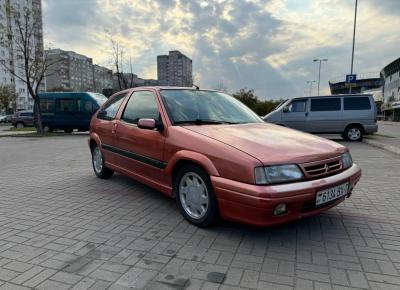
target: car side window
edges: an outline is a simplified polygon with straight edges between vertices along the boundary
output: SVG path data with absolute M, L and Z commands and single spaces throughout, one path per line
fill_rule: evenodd
M 339 98 L 332 98 L 328 97 L 330 98 L 311 99 L 311 111 L 340 111 L 341 109 L 341 99 Z
M 91 113 L 95 111 L 95 107 L 92 101 L 87 100 L 87 102 L 86 100 L 83 107 L 84 111 L 84 112 L 89 113 Z
M 371 109 L 371 105 L 370 101 L 368 97 L 345 97 L 344 100 L 344 110 L 369 110 Z
M 56 111 L 61 112 L 70 112 L 75 110 L 74 99 L 70 99 L 64 98 L 66 99 L 57 99 L 55 104 L 56 110 Z
M 115 118 L 119 108 L 124 99 L 126 95 L 126 93 L 122 93 L 124 94 L 117 95 L 114 97 L 108 102 L 105 105 L 99 112 L 97 115 L 98 120 L 99 119 L 106 120 L 112 120 Z
M 153 119 L 159 122 L 160 118 L 160 115 L 156 97 L 152 92 L 146 91 L 141 91 L 137 92 L 134 92 L 130 98 L 126 106 L 123 114 L 121 119 L 126 122 L 134 124 L 137 124 L 138 120 L 144 118 Z
M 53 112 L 54 108 L 54 100 L 52 99 L 41 99 L 40 102 L 41 111 L 42 113 L 46 113 Z
M 295 100 L 291 102 L 288 108 L 289 110 L 289 112 L 305 112 L 306 110 L 306 106 L 307 100 Z

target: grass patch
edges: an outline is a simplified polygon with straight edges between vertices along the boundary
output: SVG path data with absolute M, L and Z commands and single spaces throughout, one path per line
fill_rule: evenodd
M 34 127 L 28 127 L 20 128 L 12 127 L 8 130 L 5 131 L 18 132 L 36 132 L 36 128 Z

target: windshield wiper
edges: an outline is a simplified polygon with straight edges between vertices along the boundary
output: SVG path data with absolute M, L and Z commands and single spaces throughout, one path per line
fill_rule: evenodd
M 190 120 L 176 121 L 175 120 L 174 125 L 181 124 L 193 124 L 197 125 L 212 124 L 238 124 L 234 122 L 231 122 L 220 120 L 199 119 L 197 119 L 195 120 Z

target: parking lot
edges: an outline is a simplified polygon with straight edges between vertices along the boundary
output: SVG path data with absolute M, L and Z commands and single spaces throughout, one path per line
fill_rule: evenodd
M 111 180 L 99 180 L 92 172 L 86 135 L 42 138 L 0 138 L 0 289 L 32 289 L 240 289 L 392 289 L 400 289 L 400 157 L 362 143 L 348 144 L 354 159 L 363 168 L 363 178 L 349 200 L 319 216 L 270 229 L 252 227 L 225 222 L 211 229 L 200 229 L 190 225 L 180 215 L 174 201 L 147 187 L 120 175 L 115 175 Z

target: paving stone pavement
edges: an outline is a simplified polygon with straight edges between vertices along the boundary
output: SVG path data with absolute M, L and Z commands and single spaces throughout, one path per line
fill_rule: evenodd
M 355 160 L 363 168 L 363 178 L 350 199 L 321 215 L 270 229 L 252 227 L 225 222 L 211 229 L 199 229 L 184 221 L 172 200 L 149 188 L 118 174 L 109 180 L 99 180 L 92 172 L 86 136 L 65 136 L 46 138 L 0 138 L 0 289 L 400 289 L 400 157 L 362 143 L 348 144 Z

